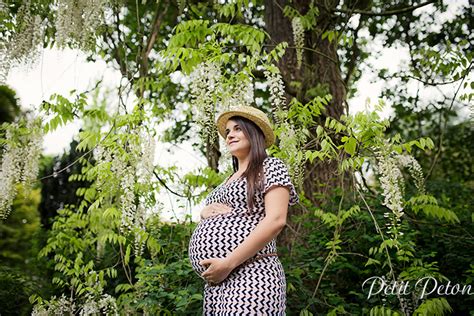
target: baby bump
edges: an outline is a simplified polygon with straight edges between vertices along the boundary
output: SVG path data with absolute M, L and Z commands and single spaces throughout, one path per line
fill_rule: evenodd
M 194 271 L 200 275 L 206 268 L 198 264 L 201 260 L 209 258 L 223 258 L 240 244 L 252 229 L 248 222 L 244 221 L 240 217 L 229 214 L 224 214 L 202 220 L 195 229 L 190 239 L 188 253 Z

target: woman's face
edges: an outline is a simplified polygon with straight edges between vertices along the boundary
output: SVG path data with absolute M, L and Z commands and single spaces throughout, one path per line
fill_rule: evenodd
M 229 150 L 232 155 L 238 157 L 243 157 L 249 154 L 250 148 L 250 144 L 249 140 L 244 133 L 240 125 L 236 122 L 232 120 L 228 120 L 226 124 L 226 143 Z

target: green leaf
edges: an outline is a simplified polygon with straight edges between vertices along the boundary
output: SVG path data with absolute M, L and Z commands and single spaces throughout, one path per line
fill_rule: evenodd
M 351 137 L 350 137 L 346 143 L 344 145 L 344 150 L 352 156 L 354 155 L 356 148 L 356 146 L 357 142 L 355 138 Z
M 126 252 L 124 257 L 124 261 L 125 265 L 128 265 L 130 260 L 131 250 L 131 246 L 129 243 L 126 248 Z

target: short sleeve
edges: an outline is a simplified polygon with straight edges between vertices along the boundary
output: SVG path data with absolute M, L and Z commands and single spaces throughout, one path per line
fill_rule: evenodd
M 264 182 L 264 187 L 263 194 L 267 193 L 272 187 L 277 186 L 283 186 L 289 188 L 290 194 L 289 205 L 293 205 L 299 202 L 299 199 L 294 186 L 289 176 L 288 169 L 281 159 L 273 157 L 268 157 L 264 163 L 264 173 L 265 177 Z

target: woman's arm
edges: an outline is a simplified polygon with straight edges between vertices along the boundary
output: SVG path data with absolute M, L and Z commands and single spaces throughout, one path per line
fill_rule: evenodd
M 230 273 L 234 269 L 242 263 L 254 255 L 276 237 L 285 226 L 289 201 L 289 191 L 287 187 L 275 186 L 265 193 L 265 208 L 266 216 L 262 219 L 251 233 L 245 238 L 243 242 L 224 258 L 215 258 L 205 259 L 200 262 L 201 265 L 211 265 L 208 269 L 200 275 L 212 283 L 218 283 L 225 279 Z
M 265 211 L 266 215 L 240 245 L 228 254 L 226 258 L 232 269 L 233 269 L 248 259 L 253 256 L 279 234 L 286 224 L 287 215 L 289 200 L 289 192 L 288 188 L 280 186 L 275 186 L 268 191 L 265 195 Z

